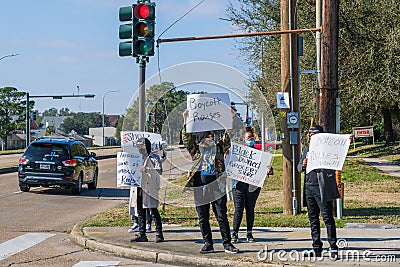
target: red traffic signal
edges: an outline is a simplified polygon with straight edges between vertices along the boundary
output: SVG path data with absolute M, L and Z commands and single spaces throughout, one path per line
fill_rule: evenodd
M 134 16 L 138 19 L 154 19 L 154 5 L 152 2 L 150 5 L 146 4 L 137 4 L 134 9 Z

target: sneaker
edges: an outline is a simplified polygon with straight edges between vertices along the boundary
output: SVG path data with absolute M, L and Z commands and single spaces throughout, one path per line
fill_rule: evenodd
M 130 233 L 137 232 L 139 231 L 139 225 L 135 223 L 130 229 L 128 229 L 129 234 Z
M 164 238 L 162 234 L 160 235 L 156 235 L 155 243 L 156 242 L 157 243 L 164 242 Z
M 239 249 L 238 249 L 231 244 L 228 244 L 224 246 L 225 251 L 226 253 L 230 253 L 234 254 L 239 252 Z
M 132 242 L 148 242 L 148 240 L 147 236 L 143 235 L 140 235 L 135 238 L 130 240 Z
M 339 256 L 338 254 L 338 250 L 336 249 L 337 250 L 333 249 L 330 249 L 329 252 L 330 258 L 333 262 L 334 261 L 338 260 Z
M 247 242 L 251 243 L 255 242 L 255 240 L 252 234 L 252 232 L 248 232 L 247 235 Z
M 151 233 L 152 232 L 151 225 L 152 224 L 146 224 L 146 233 Z
M 239 238 L 238 237 L 238 233 L 237 232 L 233 232 L 232 235 L 231 239 L 232 243 L 238 243 Z
M 201 254 L 212 253 L 214 252 L 213 245 L 211 244 L 206 243 L 200 251 Z

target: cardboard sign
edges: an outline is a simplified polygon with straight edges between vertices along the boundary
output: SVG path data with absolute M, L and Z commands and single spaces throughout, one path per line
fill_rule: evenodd
M 121 131 L 121 146 L 123 151 L 126 152 L 133 152 L 137 153 L 138 151 L 136 147 L 136 141 L 141 138 L 147 138 L 152 144 L 152 151 L 158 151 L 160 143 L 162 142 L 162 138 L 160 134 L 154 133 L 145 132 L 137 131 Z
M 188 133 L 195 132 L 199 132 L 217 130 L 232 129 L 232 117 L 230 99 L 228 93 L 211 93 L 209 94 L 193 94 L 187 96 L 187 108 L 189 112 L 187 117 L 186 130 Z
M 236 143 L 232 142 L 231 144 L 229 161 L 227 165 L 226 171 L 228 178 L 234 179 L 238 181 L 244 182 L 258 187 L 262 187 L 265 179 L 267 175 L 270 164 L 271 164 L 272 156 L 269 152 L 265 152 L 246 146 Z
M 140 153 L 118 152 L 117 155 L 117 187 L 126 186 L 141 187 L 142 174 L 139 169 L 142 167 L 143 163 L 142 155 Z
M 308 158 L 306 172 L 307 173 L 315 169 L 324 169 L 341 170 L 343 166 L 347 153 L 350 143 L 350 135 L 345 135 L 326 133 L 320 133 L 312 136 L 310 140 L 310 144 L 309 151 L 307 157 Z

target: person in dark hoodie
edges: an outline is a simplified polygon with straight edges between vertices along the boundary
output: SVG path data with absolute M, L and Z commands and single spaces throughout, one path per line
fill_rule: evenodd
M 320 236 L 320 223 L 319 216 L 321 212 L 327 231 L 327 236 L 330 247 L 330 257 L 337 260 L 338 252 L 336 228 L 333 211 L 333 200 L 340 197 L 336 183 L 335 170 L 325 169 L 316 169 L 311 171 L 307 174 L 305 171 L 307 166 L 309 147 L 305 147 L 304 151 L 298 165 L 298 172 L 305 172 L 304 180 L 304 195 L 303 199 L 307 207 L 311 230 L 312 244 L 313 249 L 308 255 L 314 257 L 322 257 L 323 245 Z M 309 140 L 314 134 L 323 133 L 323 128 L 319 125 L 315 125 L 309 129 L 308 134 Z

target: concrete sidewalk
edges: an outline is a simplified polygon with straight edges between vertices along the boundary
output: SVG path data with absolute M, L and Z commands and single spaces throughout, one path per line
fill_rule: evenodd
M 189 266 L 322 266 L 400 266 L 400 228 L 395 227 L 385 230 L 391 225 L 380 225 L 358 224 L 351 227 L 337 229 L 338 237 L 338 245 L 342 248 L 339 253 L 339 259 L 335 261 L 329 258 L 329 254 L 326 250 L 322 258 L 310 259 L 304 256 L 304 252 L 310 249 L 311 245 L 310 232 L 309 228 L 262 228 L 258 227 L 254 229 L 255 244 L 246 242 L 244 232 L 239 232 L 240 242 L 234 245 L 241 250 L 239 254 L 229 254 L 224 252 L 218 228 L 213 227 L 214 246 L 215 252 L 210 254 L 200 254 L 199 251 L 203 245 L 199 227 L 183 227 L 176 225 L 164 225 L 164 231 L 165 243 L 155 243 L 155 233 L 148 233 L 149 242 L 141 243 L 133 243 L 129 241 L 136 235 L 127 232 L 128 227 L 85 227 L 81 232 L 81 225 L 76 225 L 71 233 L 71 238 L 75 243 L 87 248 L 109 252 L 115 255 L 158 263 Z M 326 229 L 322 229 L 323 242 L 326 249 L 328 245 L 326 238 Z

